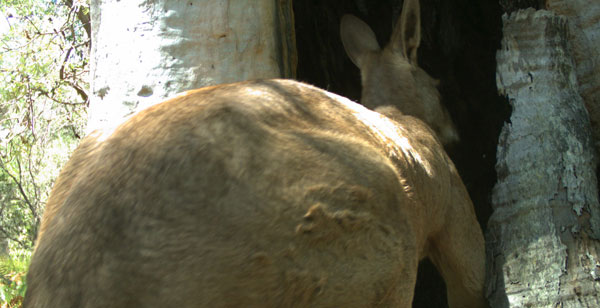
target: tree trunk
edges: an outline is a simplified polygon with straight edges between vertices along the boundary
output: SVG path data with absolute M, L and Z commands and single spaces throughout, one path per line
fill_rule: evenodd
M 260 78 L 293 77 L 295 73 L 295 44 L 291 0 L 235 0 L 194 0 L 180 1 L 158 0 L 93 0 L 91 4 L 92 30 L 92 47 L 91 66 L 92 94 L 90 100 L 88 131 L 118 123 L 125 117 L 140 109 L 159 102 L 172 95 L 187 90 L 215 84 Z
M 0 257 L 4 257 L 9 255 L 8 243 L 8 239 L 0 235 Z
M 575 64 L 570 51 L 568 36 L 569 31 L 566 19 L 548 11 L 530 9 L 503 16 L 504 34 L 501 48 L 497 56 L 497 85 L 500 92 L 508 97 L 513 109 L 510 122 L 505 125 L 500 136 L 497 155 L 498 182 L 493 191 L 492 200 L 494 211 L 488 225 L 487 241 L 488 249 L 488 295 L 493 307 L 600 307 L 600 300 L 597 295 L 600 288 L 600 213 L 590 123 L 577 83 Z

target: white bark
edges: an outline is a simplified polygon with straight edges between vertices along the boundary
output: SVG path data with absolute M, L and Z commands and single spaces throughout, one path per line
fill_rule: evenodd
M 587 112 L 578 90 L 575 67 L 568 44 L 568 26 L 566 19 L 549 12 L 530 9 L 504 16 L 502 48 L 497 55 L 497 85 L 500 93 L 507 96 L 513 108 L 510 123 L 505 124 L 500 137 L 497 156 L 498 182 L 494 189 L 492 199 L 494 211 L 489 223 L 487 238 L 488 251 L 489 297 L 493 307 L 600 307 L 600 300 L 597 295 L 600 288 L 598 271 L 600 267 L 598 238 L 600 238 L 600 218 L 590 125 Z
M 290 1 L 260 0 L 193 0 L 181 1 L 159 0 L 93 0 L 91 5 L 93 50 L 91 60 L 92 90 L 88 131 L 118 123 L 126 116 L 175 94 L 190 89 L 222 83 L 261 78 L 293 77 L 295 66 L 293 34 L 293 21 Z
M 572 51 L 575 61 L 579 90 L 589 111 L 596 147 L 600 151 L 600 4 L 595 0 L 548 0 L 546 3 L 547 8 L 559 14 L 567 17 L 569 28 L 568 38 L 571 43 Z

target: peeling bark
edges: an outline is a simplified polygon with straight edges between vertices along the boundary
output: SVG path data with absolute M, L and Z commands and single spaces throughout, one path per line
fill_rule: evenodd
M 513 110 L 510 122 L 505 125 L 500 136 L 497 155 L 498 182 L 493 191 L 492 200 L 494 211 L 488 225 L 487 241 L 488 249 L 488 296 L 493 307 L 599 307 L 598 291 L 600 287 L 597 272 L 600 268 L 599 251 L 600 215 L 590 123 L 577 83 L 575 66 L 568 43 L 568 24 L 566 19 L 551 12 L 528 9 L 503 17 L 504 33 L 501 50 L 497 53 L 497 85 L 500 93 L 508 97 Z
M 577 77 L 580 92 L 590 116 L 596 151 L 600 153 L 600 5 L 596 2 L 588 0 L 546 0 L 546 8 L 566 17 L 570 30 L 567 37 L 571 44 L 571 50 L 575 60 Z
M 199 0 L 176 1 L 160 0 L 92 0 L 91 7 L 92 29 L 92 48 L 91 66 L 92 92 L 90 104 L 88 131 L 120 122 L 123 117 L 182 91 L 217 84 L 251 79 L 281 77 L 293 77 L 296 63 L 294 31 L 290 0 L 231 1 Z

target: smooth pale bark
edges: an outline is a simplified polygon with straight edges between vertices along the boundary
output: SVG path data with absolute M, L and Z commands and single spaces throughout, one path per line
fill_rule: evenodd
M 546 0 L 546 7 L 560 15 L 566 16 L 568 21 L 569 27 L 568 39 L 571 44 L 571 49 L 575 60 L 577 77 L 579 90 L 589 112 L 596 149 L 600 153 L 600 3 L 595 0 Z
M 499 141 L 496 167 L 499 178 L 492 195 L 494 212 L 489 222 L 487 235 L 488 257 L 488 295 L 493 307 L 600 307 L 599 243 L 600 215 L 590 123 L 577 83 L 575 64 L 568 43 L 568 22 L 551 12 L 529 9 L 504 16 L 502 48 L 497 55 L 497 85 L 501 94 L 506 95 L 513 108 L 510 120 L 503 129 Z
M 122 118 L 183 91 L 205 86 L 251 79 L 283 77 L 294 77 L 296 59 L 291 0 L 193 0 L 181 1 L 159 0 L 93 0 L 91 4 L 92 34 L 91 78 L 92 82 L 92 94 L 90 100 L 88 131 L 122 122 Z

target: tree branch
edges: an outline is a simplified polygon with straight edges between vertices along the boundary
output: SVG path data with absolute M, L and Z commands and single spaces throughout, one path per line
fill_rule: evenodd
M 91 25 L 89 13 L 85 13 L 79 8 L 75 8 L 73 5 L 73 1 L 71 0 L 63 0 L 63 1 L 67 6 L 73 10 L 76 9 L 77 15 L 77 17 L 82 24 L 87 35 L 88 39 L 92 40 L 91 39 Z
M 60 69 L 59 72 L 59 76 L 60 80 L 64 80 L 64 69 L 68 60 L 69 57 L 71 53 L 74 48 L 72 45 L 67 51 Z
M 6 238 L 17 243 L 22 247 L 24 248 L 28 248 L 29 245 L 27 245 L 22 241 L 15 237 L 10 235 L 10 234 L 4 227 L 0 225 L 0 233 L 2 233 L 4 238 Z
M 2 168 L 5 173 L 10 177 L 17 186 L 18 190 L 22 197 L 24 202 L 26 203 L 31 212 L 34 217 L 38 217 L 37 211 L 33 205 L 30 201 L 26 193 L 21 181 L 14 175 L 5 167 L 4 163 L 0 163 L 0 168 Z M 18 166 L 19 172 L 19 176 L 22 177 L 22 169 L 20 161 L 18 157 L 16 157 L 16 162 Z
M 52 96 L 46 91 L 42 89 L 38 88 L 36 89 L 38 93 L 39 93 L 44 96 L 59 104 L 71 106 L 78 105 L 82 105 L 87 104 L 88 97 L 86 93 L 79 87 L 78 86 L 73 84 L 68 81 L 64 80 L 64 82 L 68 83 L 71 87 L 73 87 L 84 100 L 84 102 L 80 103 L 65 102 L 57 99 Z

